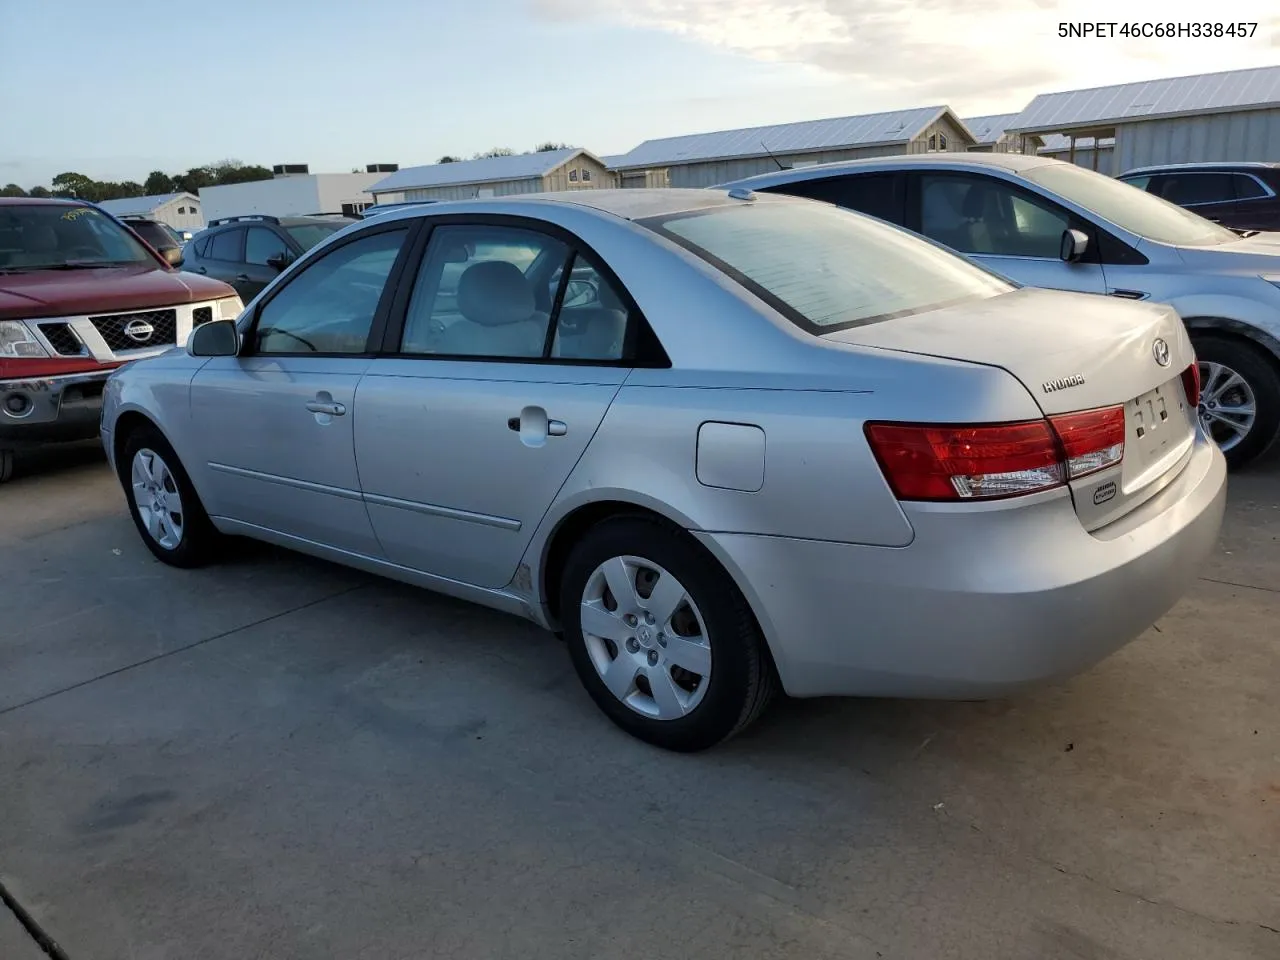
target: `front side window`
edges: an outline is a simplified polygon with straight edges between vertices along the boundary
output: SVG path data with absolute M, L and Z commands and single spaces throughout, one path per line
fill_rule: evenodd
M 1075 165 L 1059 162 L 1048 162 L 1023 172 L 1026 180 L 1135 235 L 1161 243 L 1176 245 L 1214 245 L 1237 241 L 1239 236 L 1188 210 L 1148 193 L 1137 190 L 1118 180 Z
M 816 334 L 858 326 L 1009 292 L 1015 287 L 982 269 L 903 230 L 826 205 L 783 201 L 761 201 L 645 220 L 640 223 L 676 241 L 713 264 L 776 307 L 800 327 Z
M 273 258 L 279 258 L 287 256 L 286 248 L 283 240 L 274 231 L 261 227 L 250 227 L 246 233 L 245 262 L 256 265 L 269 265 Z
M 543 357 L 555 291 L 535 277 L 535 265 L 552 265 L 541 277 L 546 278 L 569 259 L 569 247 L 555 238 L 526 229 L 486 225 L 449 225 L 434 229 L 410 299 L 401 348 L 404 353 L 505 358 L 534 358 Z
M 364 354 L 373 321 L 387 281 L 408 232 L 408 228 L 378 232 L 355 239 L 327 253 L 305 267 L 260 309 L 253 337 L 254 351 L 260 354 Z
M 923 175 L 921 179 L 921 232 L 928 237 L 965 254 L 1054 258 L 1058 256 L 1063 231 L 1069 228 L 1069 215 L 1047 202 L 1029 196 L 1006 182 L 983 176 L 948 175 Z
M 17 272 L 32 270 L 90 268 L 139 263 L 155 264 L 155 258 L 139 240 L 112 218 L 92 207 L 49 203 L 17 204 L 0 208 L 0 271 Z

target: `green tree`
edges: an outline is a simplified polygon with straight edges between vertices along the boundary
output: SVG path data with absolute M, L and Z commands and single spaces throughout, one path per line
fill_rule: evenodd
M 216 183 L 220 185 L 250 182 L 273 179 L 273 174 L 270 169 L 259 165 L 245 165 L 241 164 L 234 167 L 224 167 L 216 170 Z
M 459 162 L 462 158 L 449 155 L 444 155 L 436 162 L 439 164 Z
M 7 197 L 23 197 L 27 196 L 27 192 L 17 184 L 9 183 L 0 189 L 0 196 Z
M 28 196 L 35 198 L 49 198 L 51 195 L 50 191 L 46 188 L 42 186 L 33 186 L 28 192 Z
M 51 182 L 54 196 L 80 198 L 92 200 L 96 198 L 96 182 L 82 174 L 74 172 L 64 172 L 53 177 Z
M 186 173 L 173 176 L 174 190 L 197 194 L 200 188 L 215 185 L 216 181 L 216 175 L 210 167 L 202 166 L 188 169 Z
M 551 152 L 563 149 L 570 149 L 572 146 L 566 143 L 547 141 L 535 147 L 535 152 Z
M 496 147 L 475 155 L 474 159 L 494 158 L 499 157 L 514 156 L 515 152 L 512 148 Z
M 152 196 L 175 192 L 173 180 L 170 176 L 162 171 L 157 170 L 152 172 L 147 176 L 144 186 L 145 195 Z

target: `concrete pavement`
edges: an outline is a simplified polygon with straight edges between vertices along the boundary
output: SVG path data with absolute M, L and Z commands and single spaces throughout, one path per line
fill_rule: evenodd
M 1252 960 L 1280 957 L 1280 484 L 1276 466 L 1235 477 L 1222 547 L 1191 595 L 1141 639 L 1075 681 L 1010 701 L 965 704 L 858 701 L 781 702 L 746 736 L 698 757 L 665 754 L 625 737 L 602 719 L 578 685 L 560 643 L 519 620 L 263 547 L 207 571 L 174 571 L 154 562 L 139 542 L 103 463 L 86 453 L 0 489 L 0 552 L 5 558 L 0 627 L 0 879 L 73 960 L 252 957 L 297 958 L 553 957 L 1024 958 Z

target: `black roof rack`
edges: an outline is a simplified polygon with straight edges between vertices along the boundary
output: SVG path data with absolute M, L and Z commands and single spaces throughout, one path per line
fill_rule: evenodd
M 329 217 L 347 219 L 356 219 L 349 215 L 341 212 L 325 212 L 324 211 L 302 215 L 308 217 Z
M 233 222 L 250 221 L 256 221 L 274 223 L 278 224 L 280 222 L 278 217 L 272 215 L 260 214 L 245 215 L 220 218 L 209 221 L 207 227 L 213 227 Z

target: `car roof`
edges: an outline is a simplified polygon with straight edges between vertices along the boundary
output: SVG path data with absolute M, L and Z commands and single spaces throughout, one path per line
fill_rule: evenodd
M 1000 169 L 1015 172 L 1063 162 L 1052 158 L 1010 153 L 956 152 L 896 155 L 838 161 L 764 173 L 726 183 L 719 186 L 766 186 L 845 173 L 937 168 L 964 170 Z
M 1280 170 L 1280 163 L 1255 161 L 1206 161 L 1202 162 L 1194 162 L 1150 165 L 1134 168 L 1124 172 L 1120 177 L 1125 177 L 1137 174 L 1144 174 L 1185 170 L 1227 171 Z
M 84 200 L 49 197 L 45 198 L 39 197 L 0 197 L 0 205 L 7 206 L 39 205 L 46 204 L 66 206 L 85 206 L 90 205 Z

